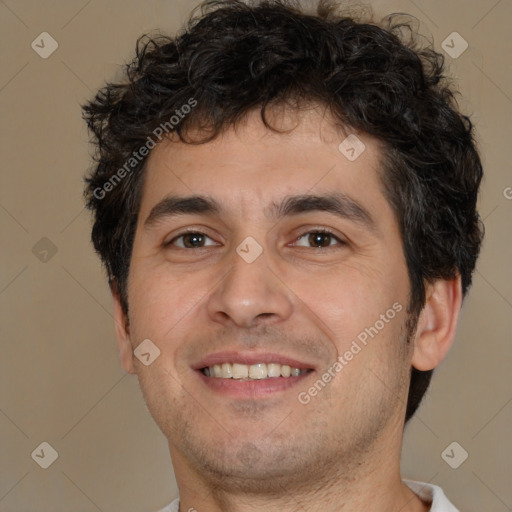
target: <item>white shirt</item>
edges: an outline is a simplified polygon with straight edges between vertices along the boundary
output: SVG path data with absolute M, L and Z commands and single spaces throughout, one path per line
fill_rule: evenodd
M 436 485 L 403 479 L 403 482 L 416 494 L 424 501 L 431 504 L 430 512 L 460 512 L 447 498 L 442 489 Z M 176 507 L 176 512 L 179 510 Z
M 425 502 L 430 502 L 431 504 L 430 512 L 461 512 L 451 504 L 440 487 L 430 484 L 414 481 L 404 479 L 403 482 L 416 494 Z M 156 512 L 179 512 L 179 499 L 176 499 L 167 506 Z M 184 510 L 180 512 L 189 512 Z

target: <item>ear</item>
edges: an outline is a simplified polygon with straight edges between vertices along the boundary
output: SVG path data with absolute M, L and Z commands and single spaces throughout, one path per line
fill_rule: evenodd
M 425 305 L 420 314 L 415 337 L 413 357 L 411 362 L 413 367 L 421 371 L 431 370 L 438 366 L 448 353 L 454 339 L 460 310 L 462 302 L 462 295 L 460 274 L 452 280 L 440 279 L 427 286 L 426 292 L 427 296 Z
M 123 368 L 127 373 L 134 374 L 135 372 L 133 358 L 133 350 L 130 337 L 130 332 L 128 319 L 122 307 L 120 295 L 114 282 L 110 286 L 114 304 L 114 316 L 117 341 L 120 354 L 121 364 Z

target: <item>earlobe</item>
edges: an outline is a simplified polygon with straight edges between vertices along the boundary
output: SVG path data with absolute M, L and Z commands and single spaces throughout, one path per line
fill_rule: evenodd
M 412 366 L 418 370 L 423 371 L 431 370 L 438 366 L 448 353 L 454 339 L 460 310 L 462 302 L 462 295 L 460 274 L 452 280 L 440 279 L 427 286 L 427 296 L 425 305 L 419 317 L 414 343 L 414 350 L 412 360 Z
M 114 315 L 116 335 L 120 354 L 121 364 L 123 368 L 127 373 L 134 374 L 135 372 L 133 357 L 133 350 L 130 337 L 130 332 L 128 320 L 122 308 L 120 297 L 115 285 L 111 285 L 111 289 L 114 305 Z

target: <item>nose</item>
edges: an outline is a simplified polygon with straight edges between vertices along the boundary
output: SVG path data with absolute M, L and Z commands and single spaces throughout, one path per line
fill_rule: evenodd
M 229 266 L 226 271 L 226 275 L 209 297 L 207 307 L 208 313 L 211 319 L 226 326 L 252 327 L 262 323 L 277 323 L 287 319 L 291 315 L 293 306 L 292 293 L 270 267 L 264 251 L 254 262 L 247 262 L 235 252 L 229 260 Z

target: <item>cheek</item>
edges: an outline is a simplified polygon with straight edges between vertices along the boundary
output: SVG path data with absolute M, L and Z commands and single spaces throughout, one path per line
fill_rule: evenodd
M 315 324 L 325 324 L 329 336 L 337 347 L 338 351 L 343 350 L 362 333 L 362 339 L 367 328 L 374 332 L 375 323 L 379 332 L 389 332 L 391 328 L 399 326 L 403 320 L 399 310 L 406 311 L 407 288 L 393 269 L 382 271 L 369 267 L 344 265 L 338 268 L 315 273 L 314 277 L 303 274 L 289 275 L 285 278 L 293 285 L 293 291 L 311 313 Z
M 143 335 L 148 337 L 152 335 L 158 338 L 164 338 L 193 308 L 200 300 L 204 293 L 198 286 L 194 286 L 190 279 L 180 279 L 179 275 L 174 275 L 168 271 L 165 265 L 152 266 L 148 269 L 141 265 L 131 273 L 128 287 L 130 319 L 131 323 L 138 331 L 147 330 Z

